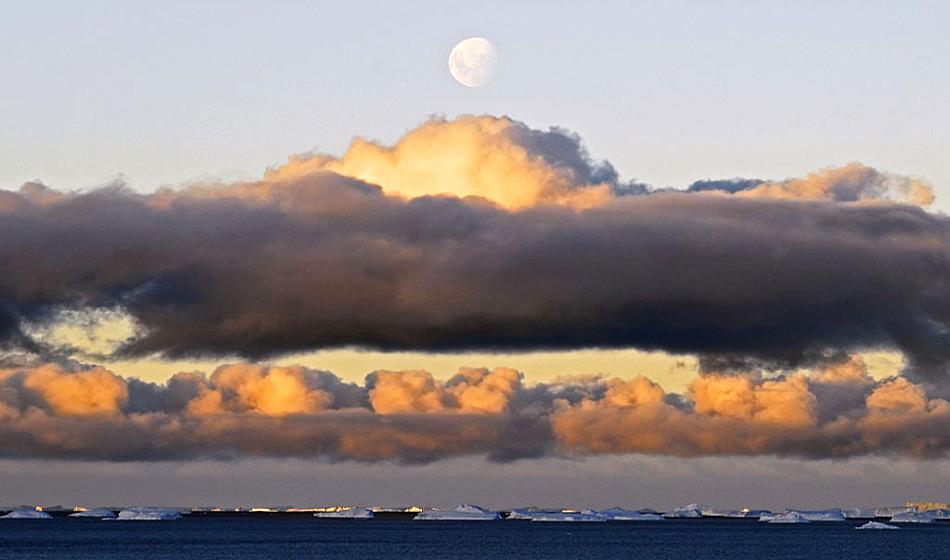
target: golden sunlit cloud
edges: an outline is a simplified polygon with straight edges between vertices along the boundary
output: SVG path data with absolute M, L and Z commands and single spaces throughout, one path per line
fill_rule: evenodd
M 496 460 L 567 454 L 641 453 L 680 456 L 772 454 L 786 456 L 833 457 L 880 454 L 938 457 L 950 451 L 950 403 L 903 377 L 873 380 L 859 355 L 812 372 L 764 376 L 759 372 L 703 373 L 692 380 L 684 393 L 670 393 L 643 375 L 627 379 L 580 375 L 547 383 L 526 384 L 522 373 L 510 368 L 463 368 L 444 382 L 425 370 L 376 371 L 363 384 L 347 383 L 330 373 L 298 366 L 222 365 L 209 376 L 194 372 L 177 373 L 162 385 L 117 376 L 104 368 L 74 369 L 51 365 L 0 370 L 0 441 L 5 456 L 138 460 L 148 458 L 294 456 L 367 461 L 388 460 L 423 462 L 460 455 L 484 455 Z

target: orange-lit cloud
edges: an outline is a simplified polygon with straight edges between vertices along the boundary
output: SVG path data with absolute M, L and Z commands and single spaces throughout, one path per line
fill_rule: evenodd
M 860 163 L 854 162 L 841 167 L 827 169 L 809 174 L 804 178 L 797 178 L 776 182 L 765 182 L 749 189 L 736 192 L 741 196 L 778 199 L 829 200 L 845 202 L 888 199 L 923 206 L 933 204 L 935 197 L 932 185 L 921 179 L 887 174 Z
M 294 157 L 288 163 L 269 172 L 266 179 L 271 182 L 296 181 L 320 171 L 330 171 L 380 186 L 386 194 L 411 198 L 428 195 L 450 195 L 462 198 L 470 196 L 484 198 L 509 209 L 521 209 L 540 204 L 561 204 L 577 208 L 593 207 L 611 199 L 616 178 L 614 174 L 596 174 L 599 170 L 580 158 L 556 160 L 548 156 L 551 152 L 537 145 L 546 141 L 570 156 L 579 152 L 575 138 L 556 130 L 548 133 L 533 130 L 512 119 L 487 116 L 467 116 L 455 120 L 433 119 L 407 133 L 391 147 L 357 138 L 341 158 L 324 155 L 309 155 Z
M 752 371 L 734 375 L 707 373 L 696 378 L 684 394 L 669 393 L 642 375 L 627 380 L 588 376 L 526 386 L 517 370 L 464 368 L 444 382 L 421 370 L 373 372 L 363 386 L 343 382 L 331 374 L 306 368 L 235 364 L 219 367 L 209 378 L 199 373 L 180 373 L 162 386 L 119 377 L 101 368 L 77 369 L 49 365 L 2 370 L 0 379 L 0 455 L 13 456 L 128 460 L 200 457 L 289 456 L 378 461 L 424 462 L 460 455 L 483 455 L 500 461 L 536 456 L 640 453 L 677 456 L 756 455 L 839 457 L 873 454 L 937 457 L 950 454 L 950 402 L 929 395 L 926 387 L 902 377 L 873 381 L 864 372 L 840 377 L 824 372 L 767 377 Z M 864 370 L 857 359 L 842 369 Z

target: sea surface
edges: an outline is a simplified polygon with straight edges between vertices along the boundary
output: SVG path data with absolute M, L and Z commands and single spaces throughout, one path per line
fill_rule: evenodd
M 896 531 L 856 531 L 857 522 L 772 525 L 746 520 L 675 520 L 647 523 L 537 523 L 518 521 L 474 522 L 416 522 L 409 520 L 320 520 L 308 518 L 188 517 L 176 521 L 126 522 L 58 518 L 50 520 L 0 520 L 0 559 L 128 559 L 161 558 L 172 560 L 330 558 L 335 560 L 389 558 L 411 559 L 500 558 L 535 559 L 809 559 L 950 559 L 950 522 L 905 527 Z

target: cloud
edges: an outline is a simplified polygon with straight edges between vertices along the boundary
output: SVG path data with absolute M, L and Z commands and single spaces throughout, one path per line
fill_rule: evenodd
M 48 365 L 24 372 L 16 381 L 22 384 L 22 388 L 31 393 L 50 411 L 61 416 L 110 416 L 118 414 L 128 399 L 128 391 L 124 381 L 116 375 L 100 367 L 78 372 L 65 372 L 53 365 Z
M 443 388 L 436 383 L 432 375 L 425 371 L 383 371 L 375 372 L 369 376 L 368 381 L 371 387 L 369 391 L 369 397 L 373 410 L 380 414 L 392 414 L 441 411 L 445 409 Z
M 768 377 L 752 371 L 729 375 L 710 373 L 697 377 L 684 394 L 668 394 L 652 380 L 639 376 L 626 380 L 590 376 L 525 386 L 519 372 L 506 368 L 464 368 L 444 382 L 421 370 L 373 372 L 362 386 L 343 382 L 330 373 L 297 366 L 273 367 L 257 364 L 228 364 L 208 376 L 194 372 L 177 374 L 162 385 L 123 378 L 101 368 L 62 367 L 50 364 L 0 371 L 0 456 L 96 460 L 171 460 L 196 458 L 303 457 L 331 460 L 425 462 L 459 456 L 484 456 L 499 462 L 531 457 L 638 453 L 674 456 L 765 455 L 830 458 L 869 455 L 944 457 L 950 454 L 950 402 L 929 396 L 925 386 L 900 377 L 873 382 L 859 359 L 847 366 L 863 373 L 840 378 L 826 372 L 792 373 Z M 830 383 L 840 392 L 822 391 Z
M 329 407 L 333 396 L 319 387 L 319 379 L 300 366 L 292 367 L 265 367 L 243 364 L 233 364 L 217 368 L 208 383 L 201 383 L 202 379 L 198 379 L 198 396 L 187 404 L 187 412 L 200 416 L 222 414 L 229 412 L 253 412 L 269 416 L 284 416 L 292 414 L 312 414 Z
M 0 216 L 0 260 L 6 264 L 0 280 L 0 344 L 50 357 L 77 350 L 51 334 L 76 331 L 55 327 L 65 316 L 88 326 L 87 316 L 119 318 L 125 334 L 92 339 L 119 345 L 111 356 L 207 357 L 236 355 L 254 359 L 307 350 L 347 347 L 436 352 L 637 347 L 781 369 L 844 353 L 884 347 L 904 353 L 910 371 L 937 379 L 950 361 L 950 218 L 896 200 L 927 202 L 922 184 L 856 164 L 784 181 L 749 184 L 728 197 L 697 188 L 690 192 L 657 192 L 620 179 L 610 163 L 592 161 L 577 136 L 559 129 L 540 131 L 508 118 L 465 117 L 454 120 L 435 119 L 408 133 L 392 147 L 357 139 L 345 156 L 302 155 L 255 182 L 199 186 L 140 195 L 118 185 L 83 193 L 60 193 L 36 183 L 3 195 Z M 464 397 L 449 393 L 429 399 L 447 406 L 461 398 L 495 411 L 505 392 L 490 384 Z
M 810 173 L 806 178 L 793 178 L 780 181 L 769 181 L 754 179 L 701 180 L 690 185 L 687 190 L 691 192 L 722 192 L 744 197 L 849 202 L 873 200 L 887 200 L 921 206 L 931 205 L 935 199 L 932 185 L 919 178 L 888 174 L 858 162 L 853 162 L 841 167 L 830 168 Z
M 321 171 L 329 171 L 381 186 L 385 193 L 412 198 L 428 195 L 450 195 L 458 197 L 482 197 L 509 209 L 520 209 L 543 203 L 563 204 L 579 208 L 600 205 L 616 193 L 645 193 L 645 186 L 632 182 L 623 183 L 609 162 L 593 162 L 575 134 L 556 128 L 540 132 L 507 117 L 467 116 L 450 121 L 436 117 L 407 133 L 391 147 L 357 138 L 341 158 L 320 154 L 307 154 L 293 157 L 287 164 L 270 170 L 267 177 L 270 181 L 297 180 Z

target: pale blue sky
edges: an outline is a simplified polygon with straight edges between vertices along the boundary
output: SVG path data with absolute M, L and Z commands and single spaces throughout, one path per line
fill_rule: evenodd
M 594 156 L 610 158 L 624 175 L 662 186 L 682 186 L 697 178 L 744 176 L 780 178 L 855 160 L 898 173 L 924 176 L 936 184 L 940 208 L 950 208 L 950 32 L 950 3 L 786 2 L 647 3 L 629 2 L 21 2 L 4 1 L 0 31 L 0 188 L 14 188 L 34 178 L 62 188 L 88 188 L 123 175 L 137 190 L 208 177 L 259 176 L 265 167 L 285 160 L 290 153 L 315 149 L 340 153 L 355 134 L 390 142 L 430 114 L 504 113 L 535 126 L 562 125 L 581 133 Z M 483 35 L 498 45 L 498 73 L 488 86 L 472 90 L 454 83 L 446 70 L 447 53 L 457 41 L 472 35 Z

